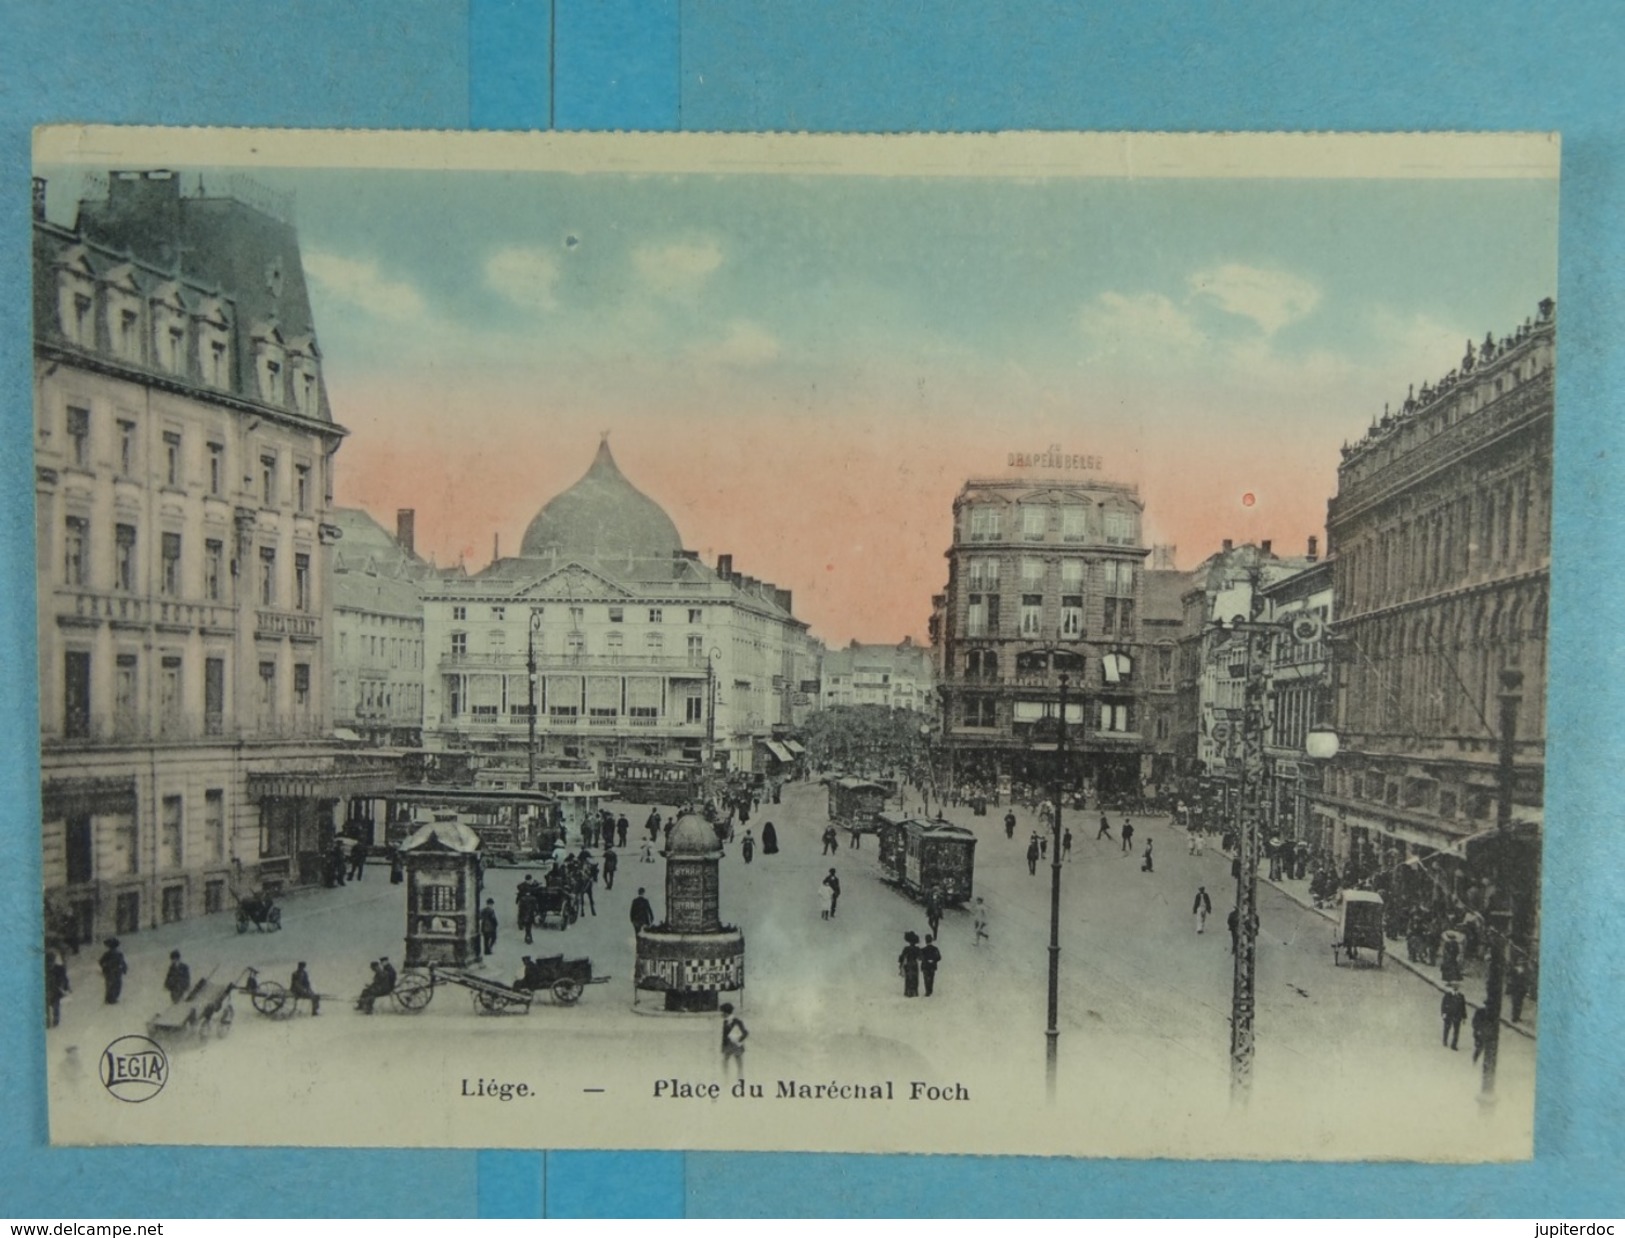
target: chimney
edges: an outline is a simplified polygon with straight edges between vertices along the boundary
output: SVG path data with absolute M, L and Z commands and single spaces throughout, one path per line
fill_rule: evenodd
M 500 533 L 493 533 L 493 550 L 492 563 L 497 562 L 500 558 Z
M 1227 538 L 1222 541 L 1222 552 L 1229 554 L 1233 549 L 1233 539 Z
M 409 553 L 415 553 L 415 509 L 407 508 L 397 509 L 397 524 L 396 539 L 398 544 Z
M 787 613 L 793 613 L 793 591 L 788 589 L 777 589 L 776 592 L 778 605 Z
M 1263 539 L 1260 544 L 1261 555 L 1268 556 L 1272 555 L 1272 539 Z
M 733 574 L 733 555 L 729 554 L 721 554 L 717 555 L 716 574 L 725 581 L 731 581 Z
M 1312 535 L 1308 537 L 1307 550 L 1307 559 L 1311 562 L 1317 562 L 1319 557 L 1318 550 L 1318 536 Z

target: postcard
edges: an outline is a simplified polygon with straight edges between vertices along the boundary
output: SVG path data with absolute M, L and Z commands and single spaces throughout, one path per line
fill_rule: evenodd
M 917 136 L 382 133 L 49 126 L 36 132 L 32 206 L 44 1043 L 56 1143 L 792 1150 L 1137 1157 L 1488 1161 L 1531 1156 L 1537 1031 L 1560 144 L 1554 134 L 1004 134 Z

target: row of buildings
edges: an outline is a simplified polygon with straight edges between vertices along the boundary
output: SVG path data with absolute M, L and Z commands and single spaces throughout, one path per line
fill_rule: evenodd
M 1535 906 L 1543 785 L 1556 306 L 1548 299 L 1512 333 L 1468 346 L 1458 369 L 1410 394 L 1343 451 L 1327 523 L 1327 556 L 1311 536 L 1302 555 L 1280 556 L 1269 543 L 1223 546 L 1192 571 L 1173 571 L 1170 554 L 1143 541 L 1143 506 L 1134 487 L 1083 476 L 971 479 L 956 498 L 946 591 L 934 598 L 930 632 L 939 684 L 939 762 L 948 781 L 988 788 L 1049 788 L 1057 777 L 1106 803 L 1183 802 L 1215 824 L 1233 822 L 1241 808 L 1248 681 L 1264 682 L 1263 798 L 1266 829 L 1358 872 L 1417 870 L 1413 861 L 1444 858 L 1455 882 L 1489 879 L 1471 863 L 1495 826 L 1503 671 L 1522 674 L 1512 785 L 1521 907 Z M 1318 761 L 1305 752 L 1311 730 L 1338 736 L 1336 756 Z M 1055 757 L 1063 680 L 1066 686 L 1066 770 Z

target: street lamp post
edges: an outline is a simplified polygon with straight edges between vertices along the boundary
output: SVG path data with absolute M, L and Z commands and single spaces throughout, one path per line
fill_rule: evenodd
M 538 673 L 535 644 L 536 636 L 541 624 L 542 612 L 533 606 L 530 613 L 528 628 L 527 653 L 528 703 L 528 776 L 525 789 L 534 789 L 536 785 L 537 735 L 537 700 Z
M 1492 940 L 1484 1006 L 1487 1015 L 1480 1100 L 1492 1104 L 1495 1092 L 1501 1014 L 1510 934 L 1515 923 L 1510 876 L 1509 851 L 1511 842 L 1517 718 L 1522 698 L 1523 674 L 1516 669 L 1502 670 L 1499 709 L 1498 789 L 1494 871 L 1499 905 L 1487 917 Z
M 1048 953 L 1048 995 L 1046 1041 L 1046 1094 L 1050 1102 L 1055 1100 L 1058 1066 L 1058 1030 L 1062 837 L 1062 807 L 1065 772 L 1067 692 L 1070 677 L 1064 673 L 1059 676 L 1059 702 L 1055 773 L 1053 788 L 1053 827 L 1050 914 L 1050 935 Z

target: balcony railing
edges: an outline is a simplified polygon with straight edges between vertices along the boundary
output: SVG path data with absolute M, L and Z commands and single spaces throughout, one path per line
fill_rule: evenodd
M 706 675 L 707 665 L 705 658 L 693 658 L 683 655 L 617 654 L 538 655 L 536 661 L 538 674 L 652 671 L 667 672 L 691 672 L 698 677 Z M 444 652 L 439 661 L 444 672 L 493 670 L 522 675 L 528 669 L 526 649 L 522 648 L 500 652 Z
M 296 639 L 315 639 L 319 633 L 319 620 L 315 615 L 268 610 L 258 610 L 256 614 L 256 636 L 267 637 L 280 637 L 285 636 Z
M 551 714 L 539 713 L 536 720 L 538 732 L 574 732 L 586 728 L 616 732 L 657 729 L 684 734 L 703 734 L 704 722 L 682 720 L 669 716 Z M 529 717 L 522 706 L 504 715 L 495 712 L 485 713 L 466 712 L 445 718 L 442 724 L 445 728 L 456 730 L 485 730 L 517 734 L 529 730 Z

